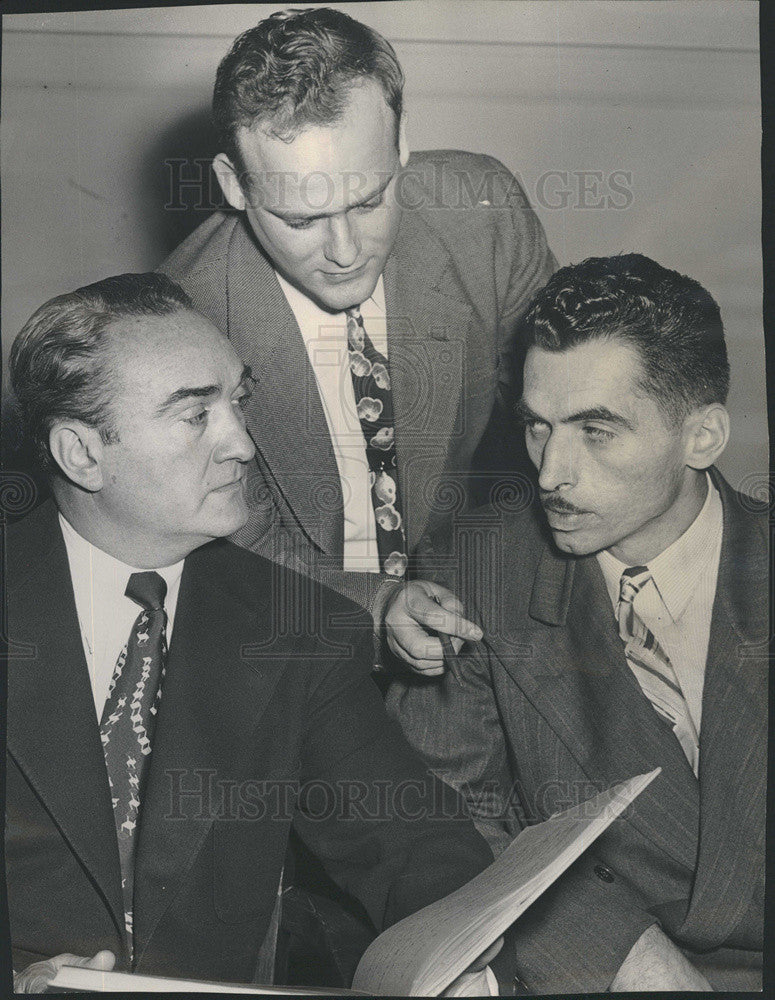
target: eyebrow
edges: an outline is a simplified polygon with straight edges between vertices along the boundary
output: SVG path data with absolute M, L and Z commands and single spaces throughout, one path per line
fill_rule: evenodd
M 291 213 L 287 214 L 267 208 L 267 211 L 271 214 L 285 222 L 315 221 L 319 219 L 327 218 L 341 213 L 325 212 L 321 212 L 308 215 L 302 215 Z M 344 211 L 349 211 L 367 204 L 383 194 L 397 172 L 395 169 L 386 180 L 378 187 L 358 201 L 348 206 Z
M 219 383 L 209 385 L 180 388 L 171 393 L 156 409 L 156 415 L 160 416 L 167 412 L 178 404 L 189 399 L 204 398 L 220 393 L 224 387 Z M 252 371 L 249 365 L 244 364 L 238 386 L 243 384 L 252 378 Z
M 579 411 L 564 418 L 561 423 L 565 424 L 589 421 L 602 421 L 631 431 L 636 428 L 630 421 L 620 414 L 615 413 L 604 406 L 598 406 Z M 541 422 L 547 422 L 527 405 L 521 398 L 516 405 L 516 416 L 523 421 L 533 420 Z

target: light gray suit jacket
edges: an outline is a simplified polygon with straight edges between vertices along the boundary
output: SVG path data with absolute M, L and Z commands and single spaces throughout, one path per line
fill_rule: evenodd
M 384 275 L 399 480 L 410 553 L 424 532 L 434 529 L 467 501 L 471 469 L 481 471 L 485 492 L 495 488 L 515 456 L 499 452 L 502 442 L 515 438 L 503 402 L 503 390 L 514 383 L 512 342 L 516 325 L 534 291 L 543 285 L 556 267 L 542 228 L 517 180 L 496 159 L 467 153 L 438 151 L 413 154 L 401 180 L 402 220 Z M 343 573 L 343 493 L 315 377 L 297 324 L 270 263 L 242 215 L 218 212 L 204 222 L 160 267 L 181 283 L 203 313 L 225 331 L 258 380 L 246 415 L 258 452 L 251 484 L 252 519 L 234 540 L 260 554 L 325 582 L 374 612 L 377 596 L 386 592 L 384 575 Z M 487 430 L 498 447 L 480 446 Z

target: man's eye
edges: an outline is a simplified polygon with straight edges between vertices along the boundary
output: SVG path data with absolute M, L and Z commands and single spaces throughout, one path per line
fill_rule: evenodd
M 184 421 L 192 425 L 201 425 L 206 423 L 207 416 L 209 411 L 206 408 L 198 411 L 190 417 L 183 418 Z
M 249 401 L 252 397 L 252 392 L 246 392 L 233 401 L 238 405 L 241 410 L 245 410 Z
M 611 432 L 602 428 L 592 425 L 585 425 L 583 429 L 584 434 L 591 440 L 597 442 L 605 442 L 613 439 L 615 435 Z
M 540 433 L 546 430 L 548 426 L 545 422 L 534 418 L 524 418 L 522 421 L 529 432 L 533 434 Z

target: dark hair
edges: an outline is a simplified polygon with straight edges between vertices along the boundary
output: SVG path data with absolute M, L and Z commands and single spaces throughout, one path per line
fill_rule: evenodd
M 692 409 L 715 402 L 725 403 L 729 387 L 729 367 L 720 310 L 712 296 L 695 280 L 665 268 L 642 254 L 589 258 L 580 263 L 561 268 L 534 297 L 522 323 L 522 343 L 525 350 L 534 345 L 548 351 L 563 351 L 593 339 L 618 339 L 635 347 L 644 365 L 640 387 L 659 403 L 671 421 L 681 422 Z
M 387 104 L 395 113 L 396 142 L 402 110 L 403 74 L 392 46 L 380 34 L 343 13 L 330 8 L 291 9 L 275 13 L 239 36 L 218 67 L 213 99 L 213 117 L 221 148 L 238 168 L 242 169 L 236 138 L 237 129 L 260 123 L 273 135 L 289 141 L 306 125 L 329 125 L 340 120 L 350 89 L 366 78 L 373 78 L 382 86 Z
M 128 316 L 164 316 L 180 310 L 194 308 L 190 297 L 167 276 L 159 273 L 117 275 L 50 299 L 31 316 L 14 341 L 10 356 L 11 381 L 25 431 L 44 469 L 54 473 L 58 468 L 50 453 L 48 439 L 54 421 L 61 418 L 77 419 L 98 428 L 105 442 L 116 440 L 110 417 L 111 379 L 103 347 L 106 332 L 117 319 Z

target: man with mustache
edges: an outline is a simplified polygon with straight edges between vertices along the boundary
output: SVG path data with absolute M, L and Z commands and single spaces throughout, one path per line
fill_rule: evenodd
M 660 766 L 663 773 L 641 797 L 511 930 L 517 965 L 527 990 L 539 993 L 697 989 L 760 990 L 762 963 L 766 768 L 768 593 L 767 511 L 750 497 L 734 491 L 715 466 L 729 439 L 727 356 L 719 307 L 701 285 L 638 254 L 588 260 L 560 270 L 537 295 L 523 323 L 524 379 L 520 408 L 529 453 L 538 473 L 538 505 L 512 512 L 488 508 L 460 517 L 450 534 L 426 542 L 426 564 L 456 592 L 485 633 L 485 643 L 465 648 L 459 678 L 396 680 L 387 696 L 390 710 L 435 771 L 465 792 L 495 850 L 521 828 L 624 778 Z
M 346 598 L 223 540 L 246 521 L 245 471 L 255 452 L 242 413 L 255 378 L 224 335 L 197 311 L 181 288 L 160 273 L 111 277 L 45 303 L 28 321 L 11 350 L 11 379 L 28 434 L 49 474 L 53 497 L 8 531 L 6 584 L 9 643 L 5 861 L 16 992 L 40 992 L 63 964 L 235 982 L 272 981 L 279 884 L 291 828 L 322 862 L 329 877 L 357 900 L 377 930 L 459 887 L 492 860 L 455 792 L 432 777 L 388 718 L 371 674 L 373 644 L 370 618 Z

